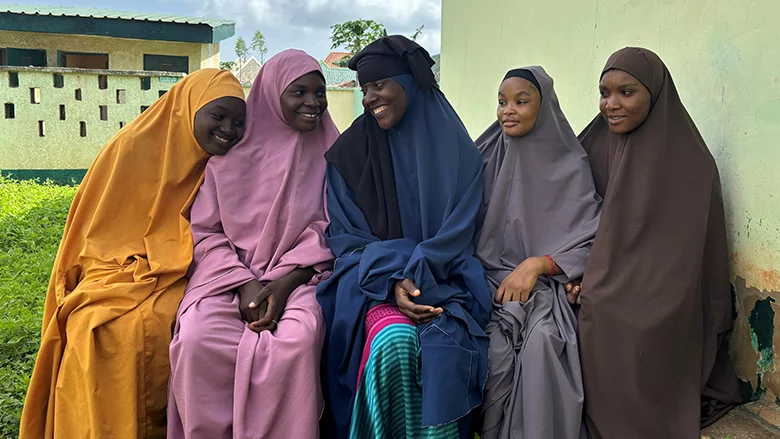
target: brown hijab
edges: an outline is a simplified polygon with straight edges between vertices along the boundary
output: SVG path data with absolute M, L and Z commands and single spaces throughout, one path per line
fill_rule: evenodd
M 741 400 L 725 337 L 732 325 L 732 313 L 724 210 L 717 166 L 698 130 L 682 104 L 669 71 L 658 56 L 647 49 L 625 48 L 611 55 L 603 71 L 619 69 L 636 77 L 652 93 L 651 109 L 644 123 L 624 136 L 611 133 L 602 115 L 597 116 L 579 137 L 589 157 L 597 190 L 605 199 L 600 225 L 586 268 L 579 319 L 583 376 L 586 394 L 586 420 L 593 438 L 699 438 L 700 425 L 711 424 Z

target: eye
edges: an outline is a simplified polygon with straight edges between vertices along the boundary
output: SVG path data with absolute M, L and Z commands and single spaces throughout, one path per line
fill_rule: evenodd
M 245 123 L 245 121 L 241 120 L 235 120 L 234 122 L 236 127 L 240 128 L 244 127 Z
M 212 118 L 215 120 L 220 121 L 224 119 L 224 115 L 220 113 L 212 113 Z
M 602 98 L 606 98 L 608 96 L 608 92 L 605 90 L 601 90 L 600 93 L 599 93 Z
M 317 92 L 317 97 L 320 98 L 325 98 L 326 96 L 326 92 L 321 90 Z
M 363 96 L 365 96 L 367 93 L 367 89 L 364 87 L 362 87 L 361 90 Z
M 375 88 L 377 89 L 381 89 L 383 88 L 385 84 L 384 81 L 378 81 L 377 83 L 376 81 Z
M 519 105 L 523 105 L 527 104 L 527 101 L 523 100 L 518 100 L 517 103 Z
M 625 96 L 630 96 L 634 94 L 634 91 L 629 89 L 630 90 L 623 90 L 622 93 Z

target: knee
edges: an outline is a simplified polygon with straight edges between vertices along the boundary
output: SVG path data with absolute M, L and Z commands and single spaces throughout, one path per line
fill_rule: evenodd
M 181 316 L 178 323 L 178 331 L 175 335 L 171 347 L 171 351 L 177 350 L 180 355 L 203 357 L 207 357 L 217 351 L 233 344 L 237 345 L 243 331 L 243 323 L 222 321 L 221 316 L 200 312 L 197 307 L 193 308 Z
M 404 363 L 416 359 L 419 348 L 419 343 L 416 328 L 406 325 L 392 325 L 382 330 L 373 341 L 370 349 L 374 351 L 386 361 Z
M 538 325 L 530 331 L 525 342 L 527 346 L 526 349 L 530 349 L 531 351 L 538 352 L 549 350 L 559 351 L 564 342 L 564 341 L 556 329 L 558 328 L 551 328 L 546 325 Z
M 315 355 L 318 359 L 321 352 L 325 334 L 325 324 L 321 314 L 312 316 L 312 318 L 301 322 L 300 332 L 301 336 L 299 340 L 295 344 L 296 356 L 305 357 Z

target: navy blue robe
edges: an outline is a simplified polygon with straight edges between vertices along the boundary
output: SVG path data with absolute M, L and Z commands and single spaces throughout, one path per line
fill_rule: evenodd
M 332 276 L 318 287 L 317 296 L 324 312 L 327 328 L 323 357 L 323 381 L 328 403 L 323 424 L 323 437 L 348 437 L 361 356 L 365 340 L 364 321 L 369 305 L 374 301 L 394 302 L 393 288 L 396 281 L 410 277 L 422 292 L 415 303 L 444 308 L 443 316 L 418 327 L 422 362 L 423 426 L 444 424 L 463 417 L 482 403 L 482 394 L 488 370 L 488 339 L 484 330 L 490 319 L 492 295 L 480 262 L 475 258 L 473 242 L 477 215 L 482 199 L 483 185 L 481 156 L 457 115 L 438 88 L 420 89 L 409 74 L 393 78 L 407 91 L 408 109 L 399 125 L 387 131 L 391 153 L 397 198 L 401 217 L 402 238 L 381 241 L 373 235 L 364 214 L 356 204 L 354 195 L 334 166 L 327 165 L 327 200 L 330 223 L 326 239 L 337 258 Z

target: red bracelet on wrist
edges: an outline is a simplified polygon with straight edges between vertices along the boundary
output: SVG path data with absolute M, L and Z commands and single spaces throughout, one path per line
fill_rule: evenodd
M 548 261 L 550 265 L 550 272 L 547 274 L 550 276 L 554 276 L 556 273 L 556 264 L 553 259 L 550 255 L 544 255 L 544 256 Z

